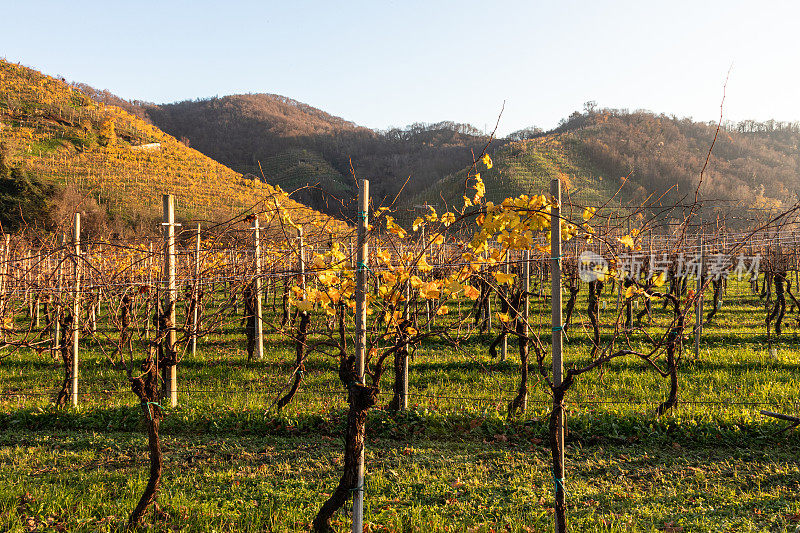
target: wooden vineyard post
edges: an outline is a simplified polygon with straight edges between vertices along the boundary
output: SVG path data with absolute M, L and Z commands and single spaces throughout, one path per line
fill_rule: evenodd
M 194 303 L 192 319 L 192 331 L 191 354 L 194 359 L 196 354 L 197 340 L 199 329 L 199 310 L 200 304 L 199 300 L 200 294 L 200 253 L 201 231 L 201 224 L 197 223 L 195 239 L 194 268 Z
M 560 180 L 554 178 L 551 182 L 551 193 L 553 204 L 551 212 L 551 296 L 552 314 L 551 318 L 552 330 L 552 362 L 553 384 L 554 388 L 560 387 L 562 383 L 563 366 L 562 355 L 562 305 L 561 282 L 561 220 L 560 216 L 561 188 Z M 556 514 L 555 529 L 556 533 L 564 533 L 559 526 L 559 508 L 563 512 L 565 507 L 564 474 L 564 420 L 563 405 L 559 402 L 554 402 L 555 418 L 555 438 L 558 457 L 553 457 L 553 475 L 555 486 L 555 498 Z
M 165 285 L 164 296 L 164 306 L 163 311 L 166 316 L 166 332 L 158 332 L 159 336 L 165 335 L 161 340 L 163 350 L 172 357 L 176 352 L 176 316 L 175 311 L 177 296 L 175 277 L 175 232 L 174 211 L 174 198 L 172 194 L 162 194 L 163 213 L 162 224 L 164 231 L 164 242 L 163 281 Z M 168 399 L 171 407 L 177 407 L 177 366 L 174 360 L 162 367 L 163 391 L 164 400 Z M 162 344 L 166 342 L 166 348 Z
M 357 259 L 355 275 L 356 280 L 355 295 L 355 320 L 356 376 L 359 383 L 364 385 L 364 376 L 366 349 L 366 283 L 368 249 L 367 238 L 368 224 L 369 181 L 362 178 L 360 182 L 358 200 L 357 251 Z M 364 459 L 365 455 L 364 446 L 362 445 L 356 463 L 357 477 L 356 487 L 353 488 L 353 510 L 352 533 L 363 533 L 364 473 Z
M 260 225 L 258 216 L 256 216 L 253 225 L 254 251 L 255 268 L 254 289 L 255 305 L 254 309 L 255 315 L 255 338 L 256 344 L 254 357 L 258 362 L 264 359 L 263 327 L 262 284 L 261 273 L 261 257 L 260 234 Z
M 71 399 L 71 405 L 78 406 L 79 352 L 80 314 L 81 303 L 80 302 L 80 256 L 81 252 L 80 247 L 80 225 L 81 227 L 80 213 L 75 213 L 74 218 L 73 238 L 74 254 L 74 291 L 72 325 L 72 364 L 70 393 Z

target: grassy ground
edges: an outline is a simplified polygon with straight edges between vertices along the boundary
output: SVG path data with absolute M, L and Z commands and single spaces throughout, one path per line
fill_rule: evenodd
M 636 359 L 621 360 L 605 366 L 603 372 L 582 376 L 570 392 L 566 483 L 570 523 L 575 531 L 795 531 L 800 524 L 800 465 L 797 458 L 800 441 L 794 432 L 774 434 L 782 425 L 759 414 L 759 408 L 797 414 L 797 374 L 800 346 L 792 318 L 773 358 L 766 348 L 763 306 L 743 284 L 732 284 L 719 317 L 705 328 L 700 359 L 687 354 L 680 373 L 680 408 L 659 420 L 653 409 L 667 394 L 667 382 Z M 268 335 L 267 362 L 247 363 L 243 340 L 234 322 L 201 343 L 197 357 L 184 359 L 179 370 L 180 407 L 168 412 L 163 428 L 167 462 L 158 513 L 147 517 L 155 531 L 304 530 L 339 477 L 346 402 L 333 359 L 312 354 L 300 394 L 280 415 L 267 408 L 289 380 L 294 355 L 278 336 Z M 509 421 L 504 412 L 517 384 L 518 357 L 500 363 L 487 357 L 488 338 L 472 338 L 457 350 L 433 341 L 422 347 L 411 364 L 411 411 L 398 417 L 378 408 L 368 418 L 366 518 L 371 531 L 542 531 L 551 529 L 552 481 L 546 438 L 547 395 L 536 384 L 525 416 Z M 146 484 L 147 458 L 139 411 L 122 373 L 106 359 L 114 334 L 101 328 L 99 338 L 87 342 L 83 357 L 81 407 L 57 411 L 50 405 L 61 371 L 49 355 L 19 352 L 0 363 L 0 530 L 111 531 L 123 523 Z M 568 362 L 586 360 L 589 345 L 581 325 L 586 302 L 580 301 L 566 356 Z M 538 299 L 533 312 L 544 336 L 549 315 L 549 303 Z M 667 320 L 657 305 L 652 333 Z M 607 321 L 613 311 L 614 295 L 604 294 Z M 349 518 L 339 515 L 339 530 L 349 528 Z M 633 334 L 632 343 L 641 346 L 641 334 Z M 382 393 L 381 406 L 389 401 L 389 392 Z M 382 390 L 391 390 L 391 375 Z

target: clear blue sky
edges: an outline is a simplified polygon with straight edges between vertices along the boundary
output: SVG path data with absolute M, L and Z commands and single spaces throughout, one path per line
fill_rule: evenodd
M 800 2 L 790 1 L 521 1 L 300 1 L 260 2 L 152 1 L 105 2 L 0 0 L 0 57 L 110 91 L 124 98 L 163 102 L 247 92 L 267 92 L 288 96 L 365 126 L 376 128 L 448 120 L 492 127 L 505 100 L 505 109 L 498 132 L 502 135 L 530 125 L 549 128 L 591 99 L 603 107 L 644 109 L 702 120 L 717 120 L 725 76 L 732 65 L 725 106 L 725 119 L 800 120 Z

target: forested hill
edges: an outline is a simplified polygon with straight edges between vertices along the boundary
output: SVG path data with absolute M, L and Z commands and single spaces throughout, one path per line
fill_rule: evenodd
M 375 203 L 390 201 L 403 188 L 397 202 L 406 207 L 427 203 L 458 202 L 464 192 L 464 180 L 474 154 L 481 154 L 490 139 L 468 123 L 442 122 L 375 131 L 288 98 L 269 94 L 245 94 L 159 105 L 123 100 L 110 93 L 79 84 L 70 99 L 92 97 L 94 104 L 79 104 L 92 111 L 81 114 L 82 130 L 54 153 L 61 154 L 66 146 L 77 151 L 81 160 L 102 149 L 100 130 L 106 116 L 126 114 L 117 124 L 117 145 L 149 142 L 166 132 L 166 145 L 199 162 L 199 152 L 227 166 L 202 160 L 212 174 L 222 172 L 227 182 L 264 182 L 297 192 L 294 199 L 336 215 L 355 193 L 355 178 L 369 178 Z M 489 199 L 547 190 L 550 177 L 561 176 L 574 197 L 602 201 L 620 189 L 617 198 L 634 203 L 660 197 L 665 205 L 692 198 L 716 132 L 716 124 L 641 111 L 587 108 L 573 113 L 550 132 L 532 127 L 492 141 L 488 149 L 495 161 L 494 167 L 483 174 Z M 793 204 L 800 195 L 800 124 L 771 121 L 763 122 L 725 123 L 716 140 L 704 176 L 700 197 L 716 204 L 778 209 Z M 55 142 L 38 140 L 30 146 L 53 160 Z M 54 129 L 52 113 L 36 120 Z M 11 98 L 7 113 L 19 107 Z
M 708 160 L 700 190 L 700 199 L 711 205 L 734 208 L 780 209 L 793 205 L 800 194 L 800 124 L 771 121 L 760 123 L 752 121 L 725 123 L 714 141 L 717 125 L 640 111 L 632 112 L 605 109 L 574 113 L 554 130 L 546 132 L 533 128 L 511 135 L 515 139 L 494 152 L 494 168 L 482 172 L 489 200 L 499 201 L 508 196 L 523 193 L 540 194 L 548 190 L 550 178 L 561 177 L 574 201 L 601 204 L 613 195 L 624 203 L 638 204 L 660 198 L 660 204 L 665 206 L 694 201 L 694 196 L 707 156 Z M 407 202 L 411 204 L 461 204 L 469 165 L 465 164 L 462 170 L 439 179 Z
M 354 194 L 355 182 L 352 176 L 370 178 L 372 194 L 378 199 L 394 197 L 407 180 L 405 191 L 410 194 L 423 189 L 433 181 L 462 167 L 471 157 L 471 150 L 480 151 L 488 140 L 482 133 L 469 125 L 446 122 L 434 124 L 415 124 L 407 128 L 376 132 L 288 98 L 269 94 L 247 94 L 145 107 L 152 121 L 163 130 L 185 141 L 198 150 L 242 173 L 252 173 L 289 191 L 308 185 L 319 187 L 332 197 L 349 197 Z M 314 207 L 331 211 L 335 207 L 330 198 L 317 192 L 307 191 L 298 196 Z
M 170 192 L 176 195 L 178 218 L 228 219 L 268 198 L 272 204 L 282 194 L 271 185 L 243 176 L 180 142 L 145 120 L 118 107 L 94 100 L 73 86 L 29 68 L 0 59 L 0 222 L 6 231 L 18 229 L 19 224 L 48 226 L 61 222 L 79 206 L 85 214 L 84 227 L 89 231 L 155 231 L 159 226 L 152 220 L 161 214 L 161 193 Z M 281 203 L 291 211 L 295 221 L 328 223 L 330 218 L 283 197 Z M 340 222 L 327 225 L 338 228 Z M 132 105 L 136 113 L 141 106 Z
M 694 122 L 688 119 L 642 112 L 628 112 L 616 110 L 602 110 L 573 115 L 552 133 L 562 134 L 581 158 L 590 164 L 593 170 L 610 177 L 629 176 L 631 183 L 626 187 L 633 197 L 643 197 L 652 193 L 661 194 L 668 191 L 665 201 L 677 200 L 694 191 L 713 141 L 713 148 L 705 171 L 701 191 L 701 198 L 722 200 L 752 207 L 780 207 L 795 204 L 800 190 L 800 124 L 771 121 L 760 123 L 752 121 L 724 124 L 714 142 L 717 124 Z
M 460 196 L 465 173 L 474 153 L 480 153 L 488 139 L 472 126 L 457 123 L 417 124 L 401 129 L 375 132 L 296 101 L 274 95 L 254 94 L 147 107 L 153 122 L 197 149 L 239 171 L 265 175 L 266 180 L 290 189 L 314 184 L 337 197 L 354 193 L 351 166 L 358 177 L 370 177 L 374 196 L 392 198 L 409 178 L 399 202 L 411 205 L 424 201 L 440 203 L 442 197 Z M 598 198 L 615 192 L 626 178 L 620 197 L 633 202 L 655 195 L 666 203 L 682 201 L 689 192 L 692 196 L 716 132 L 716 125 L 647 112 L 592 108 L 574 113 L 549 133 L 532 127 L 493 141 L 490 150 L 497 164 L 485 177 L 491 196 L 545 191 L 549 178 L 560 175 L 573 184 L 575 191 Z M 800 194 L 800 126 L 791 123 L 746 121 L 738 124 L 726 123 L 718 136 L 704 175 L 701 197 L 749 207 L 781 207 L 793 203 Z M 323 207 L 321 197 L 307 199 L 314 207 Z

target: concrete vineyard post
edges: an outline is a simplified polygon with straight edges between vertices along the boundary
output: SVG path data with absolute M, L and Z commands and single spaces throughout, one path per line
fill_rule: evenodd
M 74 291 L 72 325 L 72 360 L 71 383 L 70 393 L 72 406 L 78 406 L 79 355 L 80 311 L 81 306 L 80 299 L 80 274 L 80 256 L 81 252 L 80 247 L 80 232 L 81 220 L 80 213 L 75 213 L 74 218 L 73 238 L 74 254 Z
M 303 231 L 302 227 L 297 229 L 298 260 L 299 284 L 302 289 L 305 289 L 306 285 L 305 280 L 305 249 L 304 242 Z M 311 254 L 313 258 L 313 249 Z
M 357 230 L 357 258 L 355 276 L 356 280 L 355 295 L 355 325 L 356 371 L 358 382 L 364 384 L 364 374 L 366 351 L 366 282 L 368 250 L 367 238 L 368 224 L 369 180 L 362 179 L 359 184 Z M 353 512 L 352 533 L 363 533 L 364 473 L 364 446 L 362 446 L 357 462 L 357 482 L 353 492 Z
M 401 360 L 402 366 L 403 384 L 401 394 L 399 409 L 402 411 L 408 410 L 408 393 L 409 357 L 407 349 Z M 404 289 L 406 302 L 404 309 L 404 313 L 403 317 L 406 322 L 410 321 L 410 308 L 411 288 L 410 281 L 406 281 Z
M 164 231 L 164 248 L 163 281 L 165 285 L 164 298 L 164 311 L 167 315 L 167 328 L 166 335 L 162 342 L 166 342 L 169 353 L 173 353 L 176 349 L 176 320 L 175 311 L 177 296 L 175 277 L 175 232 L 174 209 L 174 198 L 172 194 L 162 194 L 163 213 L 162 224 Z M 169 404 L 173 408 L 177 406 L 177 364 L 170 364 L 162 368 L 164 388 L 164 398 L 169 400 Z
M 57 264 L 56 271 L 56 289 L 57 293 L 53 313 L 53 357 L 59 356 L 60 341 L 61 337 L 61 328 L 60 319 L 62 312 L 63 295 L 62 288 L 62 269 L 61 252 L 56 255 Z M 63 249 L 66 245 L 66 235 L 62 233 L 59 240 L 60 246 Z
M 695 359 L 699 358 L 700 346 L 700 339 L 702 331 L 703 309 L 704 294 L 703 285 L 704 255 L 704 238 L 702 232 L 702 222 L 699 240 L 699 263 L 697 271 L 696 292 L 696 296 L 697 300 L 695 310 L 695 327 L 694 350 Z
M 200 251 L 201 229 L 200 222 L 196 227 L 195 242 L 194 265 L 194 297 L 195 301 L 193 310 L 192 323 L 192 333 L 191 352 L 193 359 L 196 354 L 197 340 L 199 329 L 199 308 L 200 304 L 199 300 L 200 290 Z
M 502 340 L 501 349 L 501 357 L 500 361 L 502 362 L 506 361 L 508 348 L 508 337 L 509 336 L 505 335 Z M 505 274 L 509 274 L 510 270 L 510 251 L 505 260 L 504 270 Z M 519 313 L 518 309 L 514 310 L 509 312 L 514 312 Z M 501 328 L 504 327 L 502 323 L 500 323 Z
M 148 289 L 147 300 L 145 308 L 145 314 L 144 337 L 145 341 L 148 341 L 150 336 L 150 329 L 151 315 L 150 315 L 152 299 L 154 295 L 152 280 L 153 254 L 153 244 L 151 241 L 148 245 L 147 266 L 147 283 Z
M 551 295 L 552 313 L 551 317 L 552 331 L 552 363 L 553 385 L 558 388 L 562 383 L 563 366 L 562 355 L 562 306 L 561 283 L 561 220 L 560 216 L 561 188 L 560 180 L 554 178 L 551 182 L 551 193 L 553 204 L 551 212 Z M 564 472 L 564 414 L 562 405 L 553 405 L 556 411 L 556 441 L 560 459 L 554 466 L 553 476 L 555 481 L 555 496 L 556 504 L 563 507 L 565 500 L 565 496 L 563 484 Z M 556 520 L 555 527 L 556 533 L 565 533 L 560 531 Z
M 2 315 L 0 318 L 4 321 L 6 320 L 6 314 L 8 311 L 8 301 L 10 297 L 6 292 L 10 285 L 9 274 L 10 270 L 10 234 L 4 234 L 3 268 L 2 273 L 2 278 L 0 281 L 0 297 L 2 300 L 0 303 Z M 0 325 L 2 332 L 3 341 L 6 337 L 6 324 L 4 323 Z
M 254 249 L 255 269 L 254 289 L 255 303 L 255 338 L 256 342 L 255 355 L 255 359 L 259 361 L 264 359 L 263 326 L 262 286 L 261 271 L 261 255 L 260 232 L 260 225 L 258 216 L 256 215 L 253 226 Z

